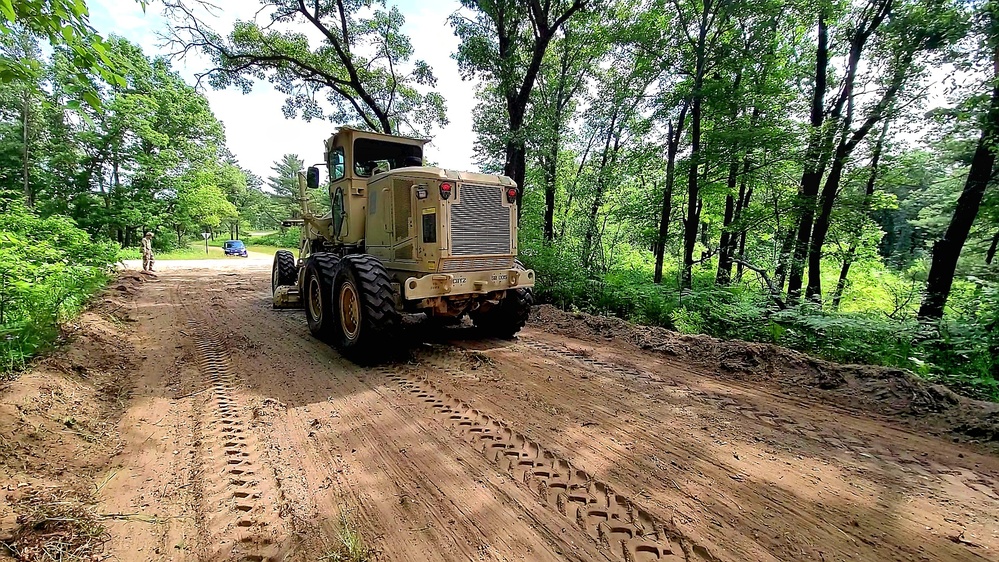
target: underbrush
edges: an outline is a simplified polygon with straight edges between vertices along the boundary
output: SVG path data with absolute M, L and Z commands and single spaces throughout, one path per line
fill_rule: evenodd
M 722 289 L 715 285 L 714 268 L 695 268 L 692 291 L 678 291 L 675 268 L 665 273 L 665 283 L 658 285 L 651 282 L 651 272 L 643 268 L 614 269 L 601 276 L 592 276 L 556 248 L 533 248 L 520 257 L 537 274 L 536 298 L 538 302 L 549 303 L 563 309 L 615 316 L 640 324 L 661 326 L 687 334 L 704 334 L 720 338 L 775 344 L 834 361 L 906 368 L 925 378 L 946 384 L 965 395 L 999 402 L 999 316 L 994 303 L 999 302 L 995 290 L 979 289 L 949 308 L 947 319 L 934 328 L 917 323 L 911 303 L 868 303 L 867 311 L 857 312 L 859 306 L 843 307 L 847 311 L 836 312 L 808 303 L 781 311 L 757 285 L 755 276 L 747 271 L 744 281 Z M 891 294 L 891 288 L 878 287 L 877 291 Z M 857 287 L 869 294 L 876 289 Z
M 22 369 L 33 356 L 57 338 L 60 324 L 79 313 L 90 297 L 107 284 L 118 252 L 113 243 L 96 243 L 69 218 L 60 216 L 39 218 L 15 202 L 3 201 L 6 207 L 0 215 L 0 376 Z

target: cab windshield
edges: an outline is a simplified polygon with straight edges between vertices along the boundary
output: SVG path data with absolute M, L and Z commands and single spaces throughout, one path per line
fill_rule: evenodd
M 225 243 L 225 247 L 231 249 L 241 249 L 244 247 L 244 243 L 241 241 L 229 241 Z
M 379 173 L 402 167 L 422 166 L 422 146 L 405 144 L 364 138 L 354 141 L 354 153 L 355 173 L 359 176 L 368 177 L 375 173 Z

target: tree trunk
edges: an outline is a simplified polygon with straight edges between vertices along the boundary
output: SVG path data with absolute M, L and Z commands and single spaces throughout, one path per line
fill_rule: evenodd
M 799 299 L 802 282 L 802 276 L 814 214 L 815 198 L 818 193 L 824 168 L 821 164 L 821 156 L 824 137 L 821 130 L 825 119 L 825 103 L 826 79 L 829 59 L 828 44 L 828 33 L 824 12 L 820 11 L 818 18 L 816 61 L 810 116 L 810 132 L 808 146 L 806 152 L 805 166 L 799 186 L 799 204 L 801 208 L 790 264 L 790 273 L 788 281 L 787 300 L 789 304 L 793 304 Z M 779 286 L 783 286 L 783 274 L 778 272 Z
M 997 231 L 993 238 L 990 246 L 987 252 L 986 257 L 986 265 L 991 265 L 992 264 L 998 248 L 999 248 L 999 231 Z
M 775 271 L 774 284 L 778 290 L 783 291 L 785 283 L 787 279 L 791 259 L 792 251 L 795 240 L 796 227 L 789 227 L 780 242 L 778 261 Z
M 734 257 L 738 252 L 740 262 L 744 260 L 746 232 L 744 227 L 739 231 L 733 231 L 732 225 L 739 223 L 742 219 L 742 214 L 748 206 L 751 190 L 747 193 L 747 187 L 750 164 L 749 153 L 743 154 L 741 175 L 738 179 L 739 189 L 737 198 L 733 198 L 738 172 L 738 166 L 734 159 L 730 164 L 729 174 L 727 186 L 729 194 L 726 199 L 726 206 L 723 230 L 719 247 L 719 262 L 716 277 L 716 285 L 727 285 L 731 282 Z M 754 108 L 751 120 L 750 131 L 754 127 L 760 113 L 758 108 Z M 741 280 L 742 265 L 740 263 L 738 276 Z
M 747 233 L 748 229 L 744 223 L 744 216 L 749 206 L 752 195 L 752 188 L 748 186 L 748 179 L 750 164 L 749 154 L 744 157 L 742 174 L 740 180 L 739 197 L 736 205 L 734 223 L 740 227 L 736 232 L 736 236 L 738 239 L 737 247 L 735 251 L 739 261 L 737 269 L 736 280 L 741 281 L 744 269 L 743 263 L 746 259 L 745 252 L 745 248 Z M 731 271 L 731 264 L 728 269 Z
M 747 230 L 743 230 L 739 233 L 738 254 L 738 260 L 735 279 L 738 283 L 742 281 L 744 272 L 744 263 L 746 259 L 745 250 L 747 234 Z
M 693 254 L 697 239 L 700 217 L 698 204 L 699 198 L 699 187 L 697 174 L 699 165 L 701 134 L 701 103 L 700 80 L 695 80 L 694 91 L 692 105 L 691 145 L 690 166 L 688 175 L 687 212 L 684 228 L 684 244 L 683 267 L 681 282 L 681 288 L 691 288 L 692 282 Z
M 519 125 L 516 130 L 511 131 L 512 138 L 508 142 L 506 148 L 506 161 L 504 169 L 504 174 L 512 179 L 516 184 L 518 189 L 517 202 L 517 213 L 518 223 L 522 214 L 522 202 L 524 189 L 526 158 L 526 148 L 523 140 L 518 140 L 521 133 Z
M 820 202 L 821 210 L 810 233 L 801 225 L 789 289 L 789 300 L 796 300 L 800 294 L 802 261 L 806 257 L 799 252 L 807 249 L 809 265 L 809 282 L 807 293 L 810 298 L 821 301 L 821 251 L 828 228 L 831 211 L 846 160 L 854 148 L 866 135 L 874 124 L 883 117 L 883 112 L 894 97 L 905 78 L 914 51 L 910 51 L 905 62 L 899 64 L 891 84 L 860 129 L 851 135 L 854 104 L 854 90 L 862 54 L 869 38 L 888 16 L 893 6 L 893 0 L 881 0 L 870 3 L 869 19 L 864 19 L 853 31 L 849 41 L 850 47 L 846 65 L 846 70 L 835 104 L 829 112 L 829 119 L 837 124 L 843 114 L 843 107 L 847 108 L 842 124 L 830 129 L 827 141 L 822 148 L 827 161 L 837 128 L 841 135 Z M 815 203 L 808 203 L 808 223 L 814 218 Z M 817 182 L 821 180 L 821 173 L 828 161 L 818 168 Z
M 29 138 L 30 118 L 30 91 L 26 86 L 22 100 L 22 169 L 23 193 L 26 205 L 29 207 L 34 207 L 34 196 L 31 189 L 30 182 Z
M 726 187 L 726 202 L 721 236 L 718 249 L 719 257 L 716 279 L 716 285 L 728 285 L 731 280 L 731 270 L 733 262 L 735 234 L 729 229 L 735 219 L 737 201 L 735 197 L 735 189 L 737 184 L 739 167 L 737 155 L 741 148 L 741 142 L 736 142 L 732 147 Z M 732 87 L 734 93 L 738 95 L 742 77 L 741 70 L 736 73 Z M 739 112 L 739 107 L 736 103 L 729 117 L 732 122 L 736 122 Z M 752 130 L 759 112 L 754 110 L 749 129 Z
M 844 258 L 839 278 L 836 287 L 832 296 L 832 307 L 834 311 L 839 309 L 842 297 L 847 281 L 850 269 L 852 265 L 857 247 L 856 242 L 854 242 L 849 249 L 847 254 Z
M 612 150 L 611 143 L 614 142 L 613 150 L 615 154 L 618 147 L 618 138 L 615 133 L 618 115 L 618 108 L 615 109 L 608 127 L 606 139 L 597 178 L 597 191 L 590 209 L 584 243 L 583 265 L 588 268 L 591 263 L 593 243 L 597 236 L 597 215 L 603 202 L 603 197 L 606 186 L 606 171 L 609 158 L 610 160 Z
M 845 153 L 841 158 L 838 153 L 833 162 L 821 199 L 819 213 L 814 222 L 813 232 L 807 240 L 808 245 L 807 261 L 808 265 L 808 283 L 806 289 L 806 298 L 821 303 L 821 266 L 822 248 L 830 223 L 830 219 L 835 197 L 835 192 L 840 182 L 845 165 L 846 157 Z
M 665 249 L 672 209 L 672 198 L 675 179 L 675 163 L 684 126 L 684 122 L 689 105 L 688 100 L 684 100 L 682 104 L 675 129 L 672 122 L 668 122 L 667 151 L 667 163 L 665 183 L 663 191 L 660 221 L 655 253 L 656 259 L 654 277 L 654 283 L 660 284 L 662 279 Z
M 733 263 L 734 248 L 731 247 L 735 239 L 735 233 L 730 232 L 729 228 L 734 219 L 735 211 L 736 199 L 731 193 L 727 195 L 726 200 L 722 231 L 719 246 L 719 258 L 716 276 L 716 284 L 724 286 L 729 284 L 731 280 L 731 271 Z M 730 164 L 729 176 L 729 184 L 734 184 L 736 181 L 735 177 L 737 166 L 734 162 Z
M 735 255 L 741 262 L 745 260 L 746 227 L 740 225 L 737 231 L 733 227 L 741 222 L 745 211 L 748 207 L 752 192 L 751 188 L 747 191 L 748 175 L 750 166 L 749 155 L 746 154 L 743 159 L 738 195 L 734 199 L 730 194 L 726 200 L 725 224 L 719 248 L 719 258 L 718 271 L 716 275 L 716 285 L 729 285 L 732 278 L 732 268 L 735 262 Z M 729 189 L 734 191 L 735 179 L 733 172 L 734 163 L 730 165 Z M 740 263 L 737 277 L 740 281 L 743 267 Z M 729 204 L 733 205 L 731 219 L 729 215 Z
M 510 137 L 507 143 L 504 174 L 513 179 L 518 187 L 517 205 L 518 223 L 522 215 L 522 198 L 525 187 L 526 149 L 522 130 L 527 107 L 546 51 L 553 37 L 571 16 L 583 8 L 582 0 L 576 0 L 560 15 L 556 14 L 554 23 L 549 21 L 551 4 L 547 2 L 543 5 L 535 0 L 529 8 L 534 18 L 535 34 L 530 57 L 522 81 L 519 85 L 507 83 L 505 94 L 508 112 Z M 502 13 L 494 12 L 492 16 L 497 26 L 497 38 L 500 60 L 506 63 L 512 63 L 516 53 L 514 47 L 517 38 L 511 36 Z
M 875 190 L 882 151 L 889 127 L 890 119 L 885 119 L 879 136 L 872 153 L 871 168 L 866 185 L 862 209 L 864 220 L 871 215 L 871 200 Z M 850 268 L 855 258 L 859 241 L 854 238 L 844 260 L 838 281 L 832 297 L 832 306 L 834 310 L 838 310 L 847 281 Z M 857 230 L 862 230 L 862 226 Z
M 700 219 L 700 210 L 698 203 L 700 199 L 698 175 L 700 160 L 702 102 L 704 95 L 703 86 L 707 54 L 707 35 L 711 20 L 709 11 L 718 7 L 704 1 L 695 49 L 695 63 L 691 96 L 691 143 L 690 166 L 688 177 L 687 214 L 684 226 L 684 247 L 683 268 L 681 276 L 681 288 L 690 288 L 692 284 L 693 251 L 696 244 Z
M 959 199 L 950 223 L 942 239 L 933 245 L 932 260 L 923 301 L 918 314 L 919 318 L 925 321 L 933 321 L 942 318 L 945 306 L 951 290 L 958 259 L 979 211 L 984 193 L 991 179 L 996 157 L 993 151 L 999 129 L 999 45 L 993 48 L 993 85 L 989 109 L 971 164 L 963 191 Z M 992 26 L 999 24 L 993 17 Z
M 549 156 L 550 160 L 543 164 L 543 171 L 545 182 L 545 204 L 543 234 L 545 243 L 550 245 L 554 239 L 554 217 L 556 194 L 558 151 L 558 144 L 556 140 Z

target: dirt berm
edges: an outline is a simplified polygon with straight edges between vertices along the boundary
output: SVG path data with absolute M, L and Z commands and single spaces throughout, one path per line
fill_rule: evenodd
M 959 439 L 994 444 L 999 440 L 999 404 L 972 399 L 958 394 L 942 385 L 929 382 L 904 369 L 864 365 L 838 364 L 775 345 L 732 340 L 725 340 L 703 335 L 684 335 L 664 328 L 635 325 L 618 318 L 566 312 L 550 305 L 535 307 L 531 319 L 532 325 L 551 333 L 586 340 L 612 340 L 629 343 L 644 350 L 657 352 L 688 365 L 693 364 L 709 370 L 715 374 L 745 381 L 776 384 L 785 394 L 810 397 L 876 416 L 888 416 L 925 427 L 932 433 L 948 432 Z

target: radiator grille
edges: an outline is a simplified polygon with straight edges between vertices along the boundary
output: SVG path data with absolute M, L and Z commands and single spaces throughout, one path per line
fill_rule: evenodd
M 463 184 L 458 186 L 458 197 L 461 202 L 451 205 L 451 245 L 452 255 L 474 255 L 511 254 L 510 235 L 510 208 L 502 205 L 503 190 L 497 186 L 480 186 Z
M 396 242 L 410 237 L 410 223 L 412 215 L 411 196 L 411 183 L 396 181 L 394 187 L 395 239 Z
M 440 271 L 442 273 L 449 273 L 473 271 L 481 271 L 505 269 L 509 269 L 513 267 L 514 260 L 512 256 L 500 256 L 496 257 L 486 257 L 454 258 L 442 260 Z

